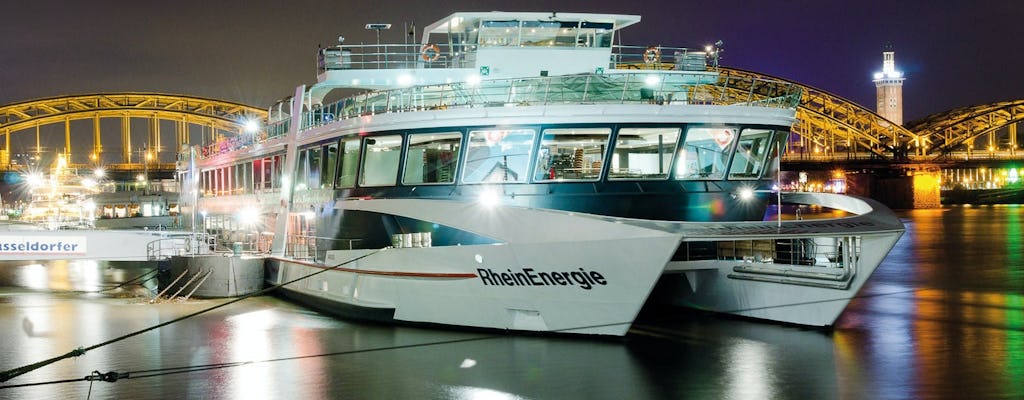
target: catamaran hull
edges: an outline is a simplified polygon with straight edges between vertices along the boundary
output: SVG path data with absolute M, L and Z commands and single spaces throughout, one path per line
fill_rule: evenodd
M 870 277 L 899 237 L 900 233 L 875 234 L 862 236 L 862 251 L 855 270 L 843 270 L 825 267 L 775 264 L 759 266 L 750 263 L 720 260 L 699 267 L 674 269 L 670 267 L 659 281 L 651 297 L 652 302 L 787 323 L 811 326 L 832 326 Z
M 287 296 L 332 314 L 370 319 L 508 330 L 611 335 L 625 335 L 681 240 L 680 235 L 636 227 L 587 215 L 505 207 L 490 214 L 494 218 L 447 219 L 447 223 L 477 232 L 488 232 L 502 241 L 496 244 L 328 251 L 324 265 L 278 258 L 270 276 L 272 284 L 297 281 L 279 288 Z M 408 215 L 407 211 L 427 220 L 449 212 L 459 215 L 472 214 L 474 206 L 438 201 L 427 206 L 414 200 L 378 200 L 348 205 L 398 215 Z M 578 227 L 579 235 L 558 234 L 568 227 Z M 489 231 L 491 226 L 505 230 L 509 226 L 518 226 L 514 231 Z

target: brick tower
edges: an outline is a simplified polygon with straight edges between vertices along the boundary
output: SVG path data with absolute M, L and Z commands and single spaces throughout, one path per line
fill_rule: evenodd
M 875 72 L 873 82 L 875 83 L 877 91 L 877 113 L 883 117 L 899 125 L 903 125 L 903 102 L 902 89 L 904 78 L 903 73 L 897 70 L 895 66 L 894 56 L 894 52 L 891 45 L 887 45 L 883 54 L 883 67 L 881 72 Z

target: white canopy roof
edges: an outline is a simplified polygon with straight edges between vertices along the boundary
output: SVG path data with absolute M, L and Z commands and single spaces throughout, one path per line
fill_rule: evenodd
M 463 28 L 465 24 L 477 25 L 480 20 L 495 20 L 500 21 L 505 20 L 534 21 L 559 21 L 563 22 L 578 21 L 615 24 L 613 29 L 618 30 L 636 23 L 640 21 L 641 17 L 637 15 L 578 13 L 540 12 L 513 12 L 493 11 L 489 12 L 457 12 L 427 26 L 424 30 L 422 41 L 426 43 L 430 34 L 447 34 L 452 30 Z

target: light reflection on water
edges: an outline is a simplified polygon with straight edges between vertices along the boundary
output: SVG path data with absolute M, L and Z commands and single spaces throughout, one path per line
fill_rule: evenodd
M 909 229 L 832 332 L 675 311 L 649 310 L 626 338 L 618 339 L 505 335 L 501 333 L 401 327 L 354 323 L 326 317 L 272 297 L 253 298 L 106 346 L 13 379 L 8 385 L 80 378 L 95 370 L 132 372 L 132 379 L 92 384 L 93 398 L 440 398 L 463 399 L 601 398 L 776 398 L 780 399 L 877 398 L 1024 398 L 1024 266 L 1021 230 L 1024 207 L 962 207 L 939 210 L 919 210 L 902 213 Z M 120 291 L 90 293 L 143 274 L 148 266 L 56 262 L 45 265 L 0 264 L 0 371 L 23 366 L 164 322 L 224 302 L 216 299 L 154 305 Z M 0 390 L 0 398 L 83 398 L 90 391 L 88 382 L 77 382 Z M 149 289 L 134 287 L 128 294 L 152 293 Z

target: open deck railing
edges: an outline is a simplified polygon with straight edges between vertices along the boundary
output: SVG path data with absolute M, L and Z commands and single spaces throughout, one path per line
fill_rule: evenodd
M 747 76 L 736 76 L 705 71 L 706 53 L 691 51 L 683 48 L 619 46 L 611 55 L 610 70 L 604 73 L 460 82 L 366 92 L 324 105 L 318 105 L 302 114 L 300 130 L 306 130 L 340 120 L 378 114 L 458 108 L 530 106 L 560 104 L 738 105 L 794 109 L 798 107 L 802 91 L 799 85 L 786 81 Z M 418 45 L 361 45 L 345 47 L 361 51 L 321 58 L 320 69 L 346 68 L 457 67 L 456 63 L 467 63 L 473 52 L 466 52 L 461 60 L 438 57 L 423 57 Z M 202 158 L 243 148 L 268 140 L 285 136 L 290 128 L 291 120 L 283 114 L 280 119 L 270 121 L 264 130 L 255 135 L 244 135 L 203 146 Z M 657 57 L 651 57 L 652 49 L 656 49 Z
M 477 44 L 449 44 L 443 43 L 424 45 L 418 44 L 364 44 L 322 48 L 317 54 L 317 74 L 332 70 L 441 68 L 476 68 Z M 621 68 L 626 65 L 648 65 L 651 69 L 672 66 L 677 70 L 703 71 L 710 67 L 717 67 L 716 53 L 695 50 L 681 47 L 616 45 L 611 48 L 609 69 Z M 549 46 L 556 49 L 560 46 Z
M 640 104 L 677 105 L 688 104 L 711 105 L 741 105 L 796 109 L 802 91 L 797 84 L 769 79 L 723 76 L 712 73 L 653 70 L 642 72 L 593 74 L 513 79 L 489 80 L 476 83 L 463 82 L 370 92 L 350 97 L 303 113 L 301 131 L 338 120 L 384 113 L 483 107 L 506 107 L 561 104 Z
M 326 252 L 332 250 L 352 250 L 358 248 L 363 239 L 359 238 L 342 238 L 322 237 L 306 235 L 287 235 L 284 251 L 285 257 L 304 260 L 309 260 L 323 262 L 326 256 Z
M 216 236 L 205 233 L 198 232 L 189 234 L 173 234 L 147 243 L 147 260 L 156 260 L 165 259 L 171 256 L 211 254 L 216 246 Z

